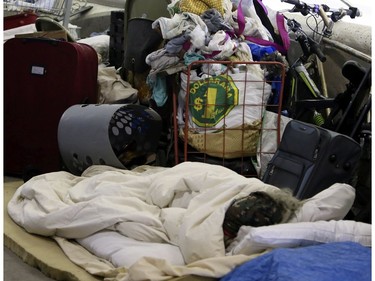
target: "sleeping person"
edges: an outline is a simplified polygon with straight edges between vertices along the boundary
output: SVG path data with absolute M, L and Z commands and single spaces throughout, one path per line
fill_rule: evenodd
M 272 225 L 287 222 L 290 218 L 294 211 L 302 205 L 302 202 L 295 198 L 287 192 L 273 194 L 262 191 L 257 191 L 241 198 L 235 199 L 226 211 L 223 224 L 224 240 L 226 248 L 233 241 L 242 225 L 251 226 L 255 227 Z

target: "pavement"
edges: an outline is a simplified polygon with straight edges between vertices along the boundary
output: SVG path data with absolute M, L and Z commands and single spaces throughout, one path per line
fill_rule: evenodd
M 3 267 L 4 265 L 3 280 L 6 281 L 18 281 L 22 280 L 33 281 L 50 281 L 55 279 L 49 278 L 36 268 L 29 265 L 22 261 L 23 260 L 10 250 L 4 246 L 4 254 Z

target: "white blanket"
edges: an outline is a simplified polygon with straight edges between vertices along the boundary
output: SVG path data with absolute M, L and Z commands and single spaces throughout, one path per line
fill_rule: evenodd
M 254 257 L 269 247 L 266 245 L 250 255 L 236 254 L 226 251 L 223 241 L 222 224 L 226 209 L 233 200 L 259 190 L 276 192 L 277 188 L 266 184 L 255 178 L 246 178 L 224 167 L 202 163 L 186 162 L 170 168 L 143 166 L 131 171 L 112 168 L 104 166 L 93 166 L 87 169 L 80 178 L 65 172 L 58 172 L 41 175 L 33 178 L 18 189 L 8 205 L 8 211 L 13 220 L 29 232 L 41 235 L 54 237 L 69 257 L 91 273 L 116 280 L 165 280 L 175 276 L 190 274 L 217 277 L 224 275 L 234 267 Z M 145 251 L 139 254 L 139 259 L 132 257 L 127 263 L 115 262 L 109 257 L 95 257 L 81 246 L 70 242 L 66 239 L 76 239 L 87 246 L 94 236 L 101 239 L 106 232 L 119 238 L 125 236 L 124 248 L 130 240 L 145 245 L 152 243 L 169 252 L 163 255 L 147 254 L 147 246 L 139 247 Z M 354 188 L 344 184 L 338 184 L 329 189 L 335 191 L 325 195 L 323 199 L 308 201 L 309 210 L 302 208 L 292 220 L 296 225 L 300 221 L 342 219 L 349 209 L 354 198 Z M 353 234 L 346 237 L 363 244 L 371 245 L 371 226 L 355 222 Z M 337 241 L 337 236 L 331 236 L 323 241 Z M 320 211 L 322 215 L 317 214 L 313 215 L 311 210 Z M 242 252 L 237 241 L 236 252 Z M 102 263 L 101 258 L 111 262 Z M 249 238 L 241 231 L 245 240 Z M 108 248 L 108 244 L 101 243 Z M 341 229 L 336 228 L 335 233 Z M 94 249 L 89 250 L 94 253 Z

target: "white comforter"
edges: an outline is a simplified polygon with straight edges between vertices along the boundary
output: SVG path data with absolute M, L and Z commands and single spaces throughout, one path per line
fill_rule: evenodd
M 33 178 L 18 189 L 8 205 L 8 211 L 13 220 L 29 232 L 54 238 L 73 261 L 82 266 L 91 273 L 109 278 L 108 280 L 166 280 L 172 277 L 190 274 L 219 277 L 230 271 L 233 267 L 253 258 L 268 248 L 283 247 L 292 247 L 315 243 L 352 240 L 367 246 L 371 246 L 371 226 L 366 224 L 341 220 L 348 211 L 354 199 L 354 189 L 348 185 L 338 183 L 305 203 L 288 224 L 259 228 L 243 227 L 236 240 L 226 252 L 223 241 L 222 223 L 226 209 L 234 198 L 243 196 L 258 190 L 272 191 L 278 188 L 263 183 L 256 178 L 246 178 L 224 167 L 200 163 L 186 162 L 170 168 L 143 166 L 131 171 L 112 168 L 105 166 L 93 166 L 87 169 L 80 178 L 65 172 L 58 172 L 41 175 Z M 118 239 L 131 259 L 124 258 L 124 254 L 119 256 L 119 249 L 109 247 L 109 243 Z M 324 229 L 324 239 L 318 230 L 313 236 L 311 229 Z M 92 254 L 102 253 L 100 249 L 94 248 L 103 245 L 105 253 L 98 257 Z M 300 227 L 307 229 L 309 237 L 304 236 Z M 90 244 L 95 246 L 88 252 L 82 245 L 88 248 Z M 279 237 L 277 241 L 270 236 L 270 232 Z M 293 227 L 296 227 L 298 235 L 293 236 Z M 67 239 L 74 239 L 81 244 L 74 243 Z M 95 239 L 101 243 L 92 244 Z M 106 232 L 110 238 L 106 241 Z M 266 239 L 261 233 L 267 233 Z M 119 259 L 115 258 L 117 252 Z

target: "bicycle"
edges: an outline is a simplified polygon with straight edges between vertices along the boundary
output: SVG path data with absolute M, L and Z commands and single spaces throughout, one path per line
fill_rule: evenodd
M 354 18 L 360 14 L 357 8 L 353 7 L 346 9 L 332 9 L 325 5 L 309 5 L 303 2 L 296 0 L 285 0 L 284 2 L 295 5 L 289 12 L 298 12 L 305 16 L 310 15 L 315 19 L 316 23 L 315 29 L 308 25 L 313 31 L 313 37 L 309 36 L 302 28 L 301 24 L 294 19 L 290 19 L 285 16 L 287 24 L 291 32 L 295 35 L 295 39 L 299 44 L 303 54 L 295 60 L 291 65 L 288 73 L 289 83 L 287 98 L 285 102 L 285 111 L 289 117 L 310 123 L 353 136 L 358 134 L 360 127 L 370 110 L 371 98 L 369 94 L 369 90 L 371 86 L 370 77 L 371 69 L 367 70 L 355 61 L 349 61 L 345 63 L 342 69 L 342 73 L 345 78 L 349 80 L 345 91 L 336 95 L 332 98 L 328 95 L 326 86 L 325 75 L 322 71 L 322 63 L 326 61 L 326 57 L 321 48 L 321 40 L 332 35 L 334 23 L 346 16 Z M 317 17 L 321 18 L 324 25 L 320 32 L 318 29 Z M 330 12 L 330 17 L 326 14 Z
M 326 61 L 326 57 L 322 50 L 322 42 L 324 38 L 328 38 L 332 35 L 334 23 L 346 16 L 354 18 L 361 13 L 354 7 L 334 10 L 325 5 L 308 5 L 297 0 L 285 0 L 284 2 L 295 5 L 290 12 L 298 12 L 305 16 L 312 14 L 315 20 L 320 17 L 323 23 L 323 28 L 319 32 L 317 28 L 311 28 L 315 37 L 309 36 L 303 29 L 301 24 L 294 19 L 285 17 L 289 29 L 295 35 L 295 39 L 301 47 L 302 53 L 294 62 L 290 64 L 288 75 L 289 85 L 284 109 L 289 117 L 317 125 L 349 136 L 358 142 L 361 146 L 361 156 L 357 171 L 356 179 L 352 183 L 356 190 L 356 198 L 352 208 L 346 218 L 360 221 L 371 222 L 371 114 L 371 63 L 367 69 L 352 59 L 345 62 L 341 70 L 342 75 L 349 81 L 346 85 L 346 89 L 342 92 L 337 93 L 328 93 L 325 76 L 322 65 Z

